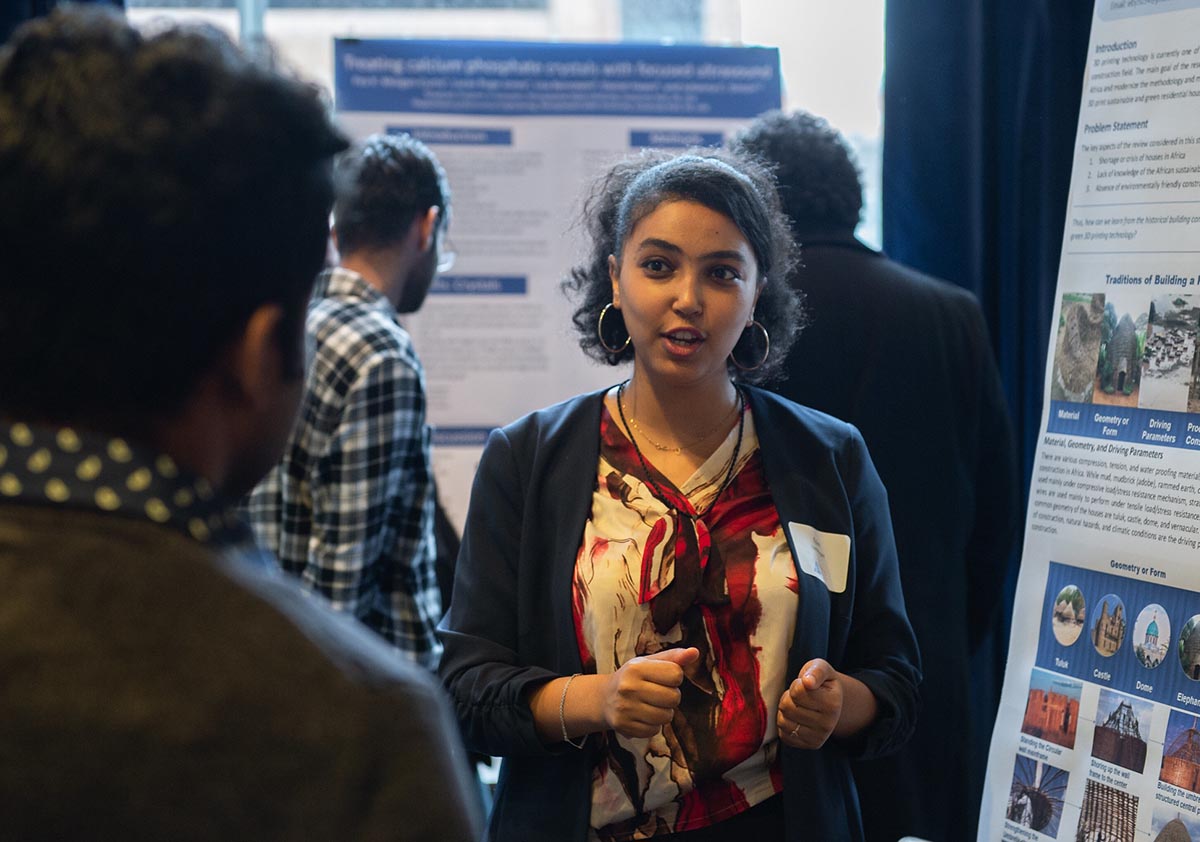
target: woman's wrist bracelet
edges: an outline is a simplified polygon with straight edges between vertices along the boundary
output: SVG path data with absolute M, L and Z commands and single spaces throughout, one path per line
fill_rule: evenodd
M 569 738 L 566 726 L 565 717 L 565 702 L 568 688 L 573 680 L 581 674 L 577 673 L 569 677 L 564 685 L 560 698 L 559 713 L 562 736 L 563 741 L 569 745 L 577 749 L 582 749 L 586 743 L 587 737 L 586 733 L 577 743 Z

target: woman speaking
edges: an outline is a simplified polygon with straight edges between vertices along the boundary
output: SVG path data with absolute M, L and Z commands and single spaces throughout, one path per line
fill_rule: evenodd
M 919 654 L 904 610 L 885 492 L 855 428 L 754 387 L 777 370 L 800 322 L 799 306 L 786 281 L 794 250 L 770 176 L 753 162 L 708 150 L 672 157 L 653 152 L 616 165 L 585 207 L 592 254 L 566 284 L 580 302 L 574 318 L 584 351 L 615 365 L 632 361 L 632 374 L 620 384 L 533 413 L 491 434 L 475 479 L 450 608 L 441 628 L 445 649 L 441 670 L 470 749 L 504 757 L 489 835 L 496 840 L 854 840 L 863 836 L 848 760 L 886 751 L 907 737 L 915 714 Z

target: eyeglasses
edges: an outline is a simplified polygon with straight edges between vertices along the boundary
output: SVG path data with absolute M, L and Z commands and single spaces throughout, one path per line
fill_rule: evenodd
M 447 272 L 453 268 L 457 256 L 452 243 L 447 235 L 441 235 L 438 239 L 438 258 L 436 266 L 436 270 L 440 273 Z M 443 238 L 444 236 L 446 248 L 443 248 Z

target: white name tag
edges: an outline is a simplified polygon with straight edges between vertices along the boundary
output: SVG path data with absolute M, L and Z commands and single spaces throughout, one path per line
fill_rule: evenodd
M 796 563 L 800 570 L 822 582 L 831 593 L 843 593 L 846 588 L 851 538 L 844 534 L 821 532 L 806 524 L 790 522 L 788 526 L 796 554 Z

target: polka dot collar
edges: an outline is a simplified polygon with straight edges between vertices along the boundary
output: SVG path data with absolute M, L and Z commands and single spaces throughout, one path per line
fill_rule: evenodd
M 252 541 L 252 535 L 228 501 L 222 500 L 207 481 L 177 466 L 170 457 L 140 448 L 118 437 L 110 437 L 64 427 L 42 427 L 29 424 L 0 422 L 0 506 L 7 502 L 97 511 L 148 521 L 177 530 L 202 543 L 243 543 Z

